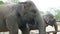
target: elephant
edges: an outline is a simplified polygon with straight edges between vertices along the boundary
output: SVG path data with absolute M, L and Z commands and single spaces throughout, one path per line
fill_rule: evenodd
M 40 13 L 35 4 L 31 1 L 26 1 L 18 4 L 23 4 L 24 6 L 24 11 L 22 12 L 23 14 L 20 18 L 19 16 L 20 20 L 19 22 L 18 20 L 18 26 L 20 30 L 21 28 L 22 34 L 31 34 L 29 33 L 30 31 L 30 27 L 29 29 L 30 26 L 28 25 L 32 23 L 34 26 L 35 21 L 36 21 L 38 26 L 37 27 L 39 31 L 39 34 L 46 34 L 45 28 L 44 25 L 45 27 L 44 21 Z M 16 9 L 18 10 L 20 9 Z M 18 12 L 20 11 L 16 11 Z M 18 14 L 20 13 L 16 13 Z M 32 22 L 31 23 L 31 21 L 32 21 Z M 20 24 L 20 22 L 21 22 L 21 23 Z
M 55 31 L 58 31 L 58 29 L 55 17 L 53 17 L 55 16 L 50 13 L 46 13 L 48 14 L 43 15 L 43 18 L 45 22 L 47 28 L 48 24 L 49 25 L 53 27 L 54 25 Z M 53 34 L 57 34 L 57 32 L 53 32 Z
M 29 25 L 28 28 L 26 25 L 25 27 L 26 23 L 28 25 L 27 21 L 28 22 L 29 21 L 33 19 L 34 19 L 34 22 L 35 20 L 38 24 L 38 27 L 37 25 L 39 32 L 39 34 L 45 34 L 45 32 L 44 21 L 40 14 L 38 9 L 36 8 L 35 4 L 31 1 L 24 1 L 26 2 L 21 2 L 14 4 L 12 4 L 0 5 L 0 32 L 4 32 L 9 31 L 9 34 L 18 34 L 18 29 L 21 29 L 22 33 L 23 34 L 29 34 Z M 26 18 L 27 19 L 29 20 L 25 20 L 26 22 L 22 23 L 24 21 L 22 21 L 24 18 L 25 16 Z M 23 19 L 21 19 L 22 17 Z M 23 24 L 25 23 L 25 25 Z

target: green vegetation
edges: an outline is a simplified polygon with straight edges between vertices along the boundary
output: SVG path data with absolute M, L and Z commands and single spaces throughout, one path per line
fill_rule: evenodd
M 60 10 L 56 10 L 57 15 L 55 16 L 57 20 L 60 20 Z
M 20 0 L 11 0 L 11 2 L 18 2 Z
M 4 2 L 2 1 L 0 1 L 0 4 L 4 4 Z

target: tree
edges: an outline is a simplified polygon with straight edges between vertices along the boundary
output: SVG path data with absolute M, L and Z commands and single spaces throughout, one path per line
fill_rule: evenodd
M 19 0 L 11 0 L 11 2 L 19 2 Z
M 57 15 L 55 16 L 57 20 L 60 20 L 60 10 L 56 10 Z
M 0 4 L 4 4 L 4 2 L 2 1 L 0 1 Z

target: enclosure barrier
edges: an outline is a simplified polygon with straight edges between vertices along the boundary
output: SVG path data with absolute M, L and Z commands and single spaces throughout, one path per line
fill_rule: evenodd
M 60 22 L 60 20 L 56 20 L 56 22 Z
M 60 32 L 60 30 L 56 31 L 50 31 L 45 33 L 49 33 L 48 34 L 55 32 Z

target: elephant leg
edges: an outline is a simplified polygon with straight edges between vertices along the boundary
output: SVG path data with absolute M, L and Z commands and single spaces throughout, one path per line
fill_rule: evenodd
M 18 28 L 13 26 L 9 32 L 9 34 L 18 34 Z
M 9 30 L 9 34 L 18 34 L 18 27 L 15 17 L 11 16 L 9 17 L 7 17 L 6 20 L 6 25 Z
M 30 34 L 30 32 L 27 28 L 23 28 L 21 29 L 22 33 L 23 34 Z
M 46 34 L 46 30 L 45 25 L 41 24 L 38 28 L 39 28 L 39 34 L 43 34 L 41 33 Z
M 58 23 L 54 23 L 54 27 L 56 32 L 55 32 L 52 34 L 57 34 L 58 29 L 57 24 Z

